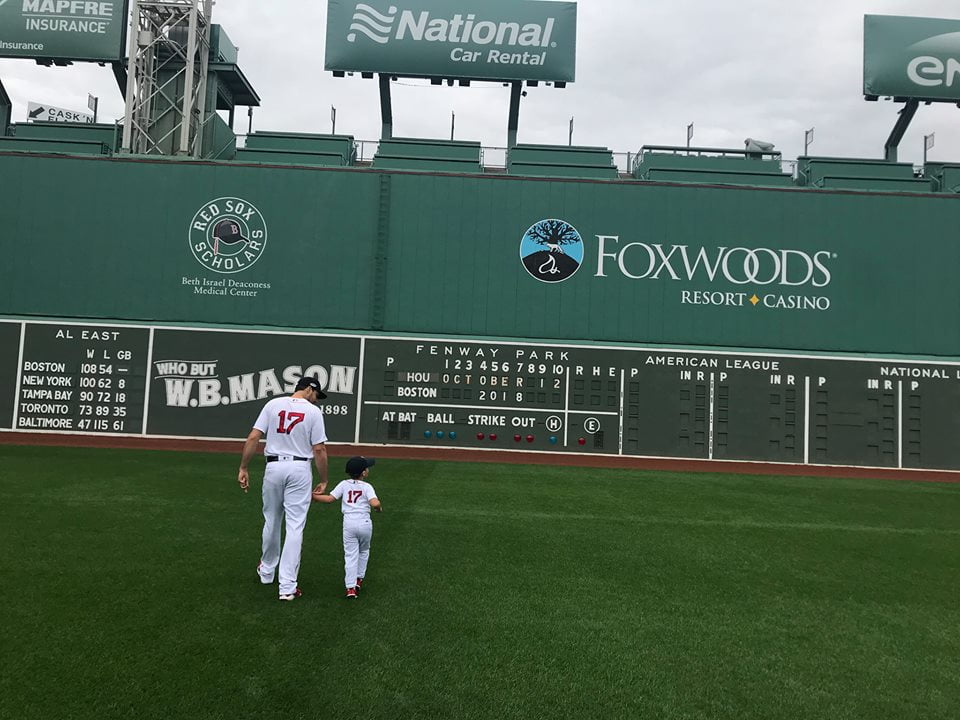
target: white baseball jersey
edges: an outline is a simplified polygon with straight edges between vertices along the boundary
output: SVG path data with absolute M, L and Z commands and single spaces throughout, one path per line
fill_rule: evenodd
M 336 498 L 341 499 L 341 509 L 345 519 L 349 517 L 370 516 L 370 500 L 378 498 L 372 485 L 362 480 L 350 479 L 340 482 L 330 494 Z
M 263 408 L 253 427 L 263 432 L 266 438 L 265 455 L 280 456 L 295 456 L 307 458 L 313 458 L 313 446 L 327 441 L 323 413 L 318 407 L 306 399 L 286 396 L 272 399 Z

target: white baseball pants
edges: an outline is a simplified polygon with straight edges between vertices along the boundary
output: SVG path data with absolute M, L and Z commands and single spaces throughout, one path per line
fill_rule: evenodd
M 271 583 L 279 563 L 279 595 L 291 594 L 296 590 L 304 529 L 311 500 L 312 469 L 309 462 L 299 461 L 277 461 L 266 465 L 263 486 L 263 505 L 264 525 L 262 535 L 262 554 L 259 572 L 262 582 Z M 286 534 L 281 553 L 281 531 L 285 516 Z
M 373 527 L 369 515 L 363 514 L 356 517 L 344 514 L 343 527 L 343 538 L 345 577 L 345 588 L 355 587 L 357 578 L 365 577 L 369 555 Z

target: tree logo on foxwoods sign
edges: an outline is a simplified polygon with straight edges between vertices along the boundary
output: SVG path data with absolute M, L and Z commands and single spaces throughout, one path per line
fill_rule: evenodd
M 192 219 L 188 236 L 191 250 L 196 260 L 209 270 L 224 274 L 237 273 L 250 267 L 261 257 L 267 241 L 267 229 L 263 216 L 252 203 L 236 197 L 222 197 L 204 204 Z
M 520 246 L 520 256 L 524 267 L 531 276 L 543 282 L 554 283 L 564 281 L 576 273 L 583 261 L 584 247 L 580 234 L 572 225 L 560 219 L 543 219 L 531 226 L 523 236 Z

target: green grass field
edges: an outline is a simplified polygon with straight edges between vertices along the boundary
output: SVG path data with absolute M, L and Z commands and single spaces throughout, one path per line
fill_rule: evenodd
M 960 485 L 881 481 L 667 473 L 382 460 L 370 473 L 386 511 L 377 517 L 367 584 L 358 602 L 343 600 L 339 508 L 315 504 L 308 523 L 300 582 L 305 597 L 288 605 L 256 580 L 260 527 L 260 467 L 249 496 L 234 483 L 238 458 L 229 455 L 0 446 L 0 540 L 3 548 L 0 719 L 206 718 L 663 718 L 830 718 L 958 718 L 960 710 Z M 341 478 L 342 459 L 333 459 L 331 479 Z

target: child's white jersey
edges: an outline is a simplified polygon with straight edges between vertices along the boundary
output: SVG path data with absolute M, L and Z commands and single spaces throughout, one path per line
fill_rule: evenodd
M 362 480 L 352 478 L 340 482 L 330 494 L 334 497 L 341 500 L 341 509 L 344 517 L 369 516 L 370 510 L 370 500 L 378 498 L 372 485 Z

